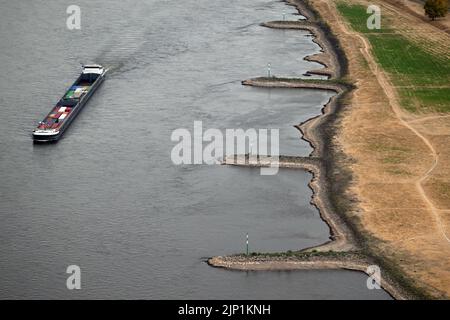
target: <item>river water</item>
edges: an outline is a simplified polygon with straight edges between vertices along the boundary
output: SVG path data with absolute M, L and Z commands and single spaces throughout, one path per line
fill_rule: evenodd
M 175 143 L 170 140 L 171 131 L 178 128 L 193 130 L 193 121 L 203 121 L 203 128 L 280 128 L 281 154 L 306 155 L 312 151 L 293 126 L 317 114 L 333 93 L 327 91 L 262 89 L 241 86 L 240 80 L 266 75 L 269 62 L 272 74 L 280 76 L 299 76 L 320 65 L 302 60 L 306 56 L 320 51 L 307 32 L 274 30 L 261 27 L 258 23 L 279 19 L 300 19 L 295 10 L 281 2 L 264 0 L 243 1 L 233 0 L 97 1 L 77 0 L 81 10 L 81 30 L 67 30 L 66 9 L 73 1 L 12 1 L 0 0 L 0 64 L 2 71 L 0 82 L 0 177 L 0 298 L 174 298 L 337 299 L 348 298 L 385 299 L 390 297 L 382 290 L 367 290 L 365 274 L 347 271 L 242 272 L 211 268 L 204 262 L 206 257 L 245 251 L 245 234 L 249 233 L 251 251 L 272 251 L 293 250 L 322 243 L 329 238 L 329 229 L 309 203 L 311 192 L 307 185 L 312 175 L 298 170 L 282 170 L 275 176 L 261 176 L 259 170 L 207 165 L 174 165 L 169 157 Z M 111 69 L 108 78 L 58 144 L 38 145 L 32 144 L 30 132 L 79 74 L 79 63 L 102 63 Z M 66 267 L 72 264 L 80 266 L 82 273 L 82 291 L 66 290 Z

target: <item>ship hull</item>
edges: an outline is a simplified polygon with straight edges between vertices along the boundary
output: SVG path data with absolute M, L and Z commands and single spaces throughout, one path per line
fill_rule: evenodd
M 71 111 L 70 115 L 58 128 L 56 132 L 53 132 L 45 130 L 35 130 L 32 135 L 33 137 L 33 141 L 37 143 L 55 142 L 62 138 L 64 133 L 75 119 L 88 102 L 89 100 L 103 82 L 105 78 L 106 71 L 101 74 L 99 74 L 95 81 L 90 86 L 88 92 L 82 96 L 79 100 L 75 105 L 71 106 Z M 74 85 L 77 83 L 75 81 Z

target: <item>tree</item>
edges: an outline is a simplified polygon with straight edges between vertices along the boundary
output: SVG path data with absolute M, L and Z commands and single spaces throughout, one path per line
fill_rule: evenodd
M 425 13 L 428 17 L 434 20 L 439 17 L 444 17 L 448 11 L 449 6 L 448 1 L 449 0 L 426 0 L 424 7 Z

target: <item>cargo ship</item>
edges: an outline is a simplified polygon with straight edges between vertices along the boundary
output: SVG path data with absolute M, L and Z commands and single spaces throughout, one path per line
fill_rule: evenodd
M 103 81 L 107 70 L 100 65 L 94 64 L 92 65 L 83 65 L 81 74 L 71 87 L 66 92 L 56 105 L 44 119 L 40 121 L 36 129 L 33 130 L 33 140 L 36 142 L 47 142 L 56 141 L 60 139 L 64 132 L 82 109 L 92 95 Z

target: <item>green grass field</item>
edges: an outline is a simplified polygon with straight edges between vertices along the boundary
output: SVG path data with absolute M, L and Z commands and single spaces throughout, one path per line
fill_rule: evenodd
M 371 30 L 367 28 L 367 19 L 370 15 L 366 13 L 367 8 L 363 6 L 359 5 L 349 5 L 345 3 L 341 2 L 337 4 L 338 9 L 341 13 L 350 23 L 355 31 L 362 33 L 388 33 L 393 31 L 386 27 L 388 21 L 382 17 L 381 29 L 375 29 Z
M 402 106 L 412 112 L 450 112 L 450 61 L 444 57 L 434 55 L 423 49 L 427 44 L 416 44 L 389 27 L 389 21 L 382 19 L 382 28 L 378 30 L 368 30 L 366 23 L 368 16 L 365 7 L 360 5 L 350 5 L 342 2 L 337 5 L 339 11 L 350 23 L 353 29 L 364 34 L 370 42 L 373 49 L 373 53 L 377 61 L 385 71 L 389 73 L 395 86 L 398 86 Z

